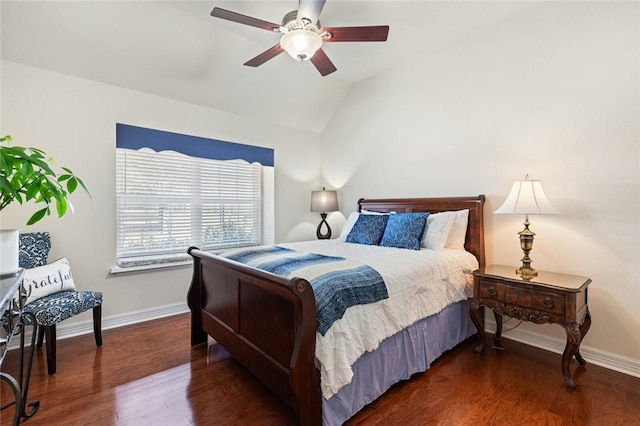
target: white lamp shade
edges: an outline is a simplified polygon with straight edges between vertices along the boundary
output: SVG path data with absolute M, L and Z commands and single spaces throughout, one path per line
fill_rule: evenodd
M 499 214 L 523 214 L 528 215 L 561 214 L 558 210 L 553 207 L 545 195 L 540 181 L 536 180 L 515 181 L 506 200 L 503 203 L 494 213 Z
M 324 190 L 319 191 L 312 191 L 311 200 L 311 212 L 319 212 L 323 213 L 337 211 L 338 209 L 337 192 L 334 190 Z
M 322 45 L 322 38 L 316 33 L 309 30 L 300 29 L 287 32 L 281 37 L 280 44 L 283 49 L 294 59 L 301 61 L 309 60 Z

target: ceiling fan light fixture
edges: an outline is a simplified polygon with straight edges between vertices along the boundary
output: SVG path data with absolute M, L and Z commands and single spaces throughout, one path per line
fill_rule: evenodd
M 320 24 L 319 17 L 326 0 L 298 0 L 299 9 L 287 13 L 282 20 L 280 25 L 249 16 L 216 7 L 211 12 L 211 16 L 222 19 L 282 34 L 278 43 L 243 64 L 246 66 L 257 67 L 274 58 L 285 51 L 294 59 L 298 61 L 310 61 L 323 77 L 338 70 L 321 47 L 324 42 L 342 42 L 387 41 L 389 26 L 384 25 L 372 26 L 340 27 L 324 27 Z
M 286 33 L 281 37 L 280 44 L 283 49 L 294 59 L 300 61 L 309 60 L 322 45 L 322 38 L 314 31 L 303 29 L 297 29 Z

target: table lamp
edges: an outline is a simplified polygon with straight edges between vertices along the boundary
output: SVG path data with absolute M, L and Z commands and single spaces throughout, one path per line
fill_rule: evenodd
M 334 190 L 327 190 L 323 187 L 322 191 L 312 191 L 311 198 L 311 212 L 320 212 L 321 217 L 322 219 L 316 230 L 316 235 L 318 239 L 331 239 L 331 229 L 328 223 L 326 222 L 327 212 L 332 212 L 338 210 L 337 192 Z M 326 225 L 327 231 L 326 233 L 322 233 L 321 228 L 323 224 Z
M 500 214 L 516 214 L 525 215 L 524 229 L 518 233 L 520 237 L 520 244 L 524 254 L 522 260 L 522 266 L 515 271 L 524 279 L 530 279 L 538 275 L 537 271 L 530 266 L 532 261 L 529 255 L 532 248 L 535 233 L 529 229 L 529 215 L 556 214 L 561 214 L 551 204 L 544 193 L 540 180 L 529 180 L 527 174 L 524 181 L 515 181 L 507 198 L 499 208 L 493 213 Z

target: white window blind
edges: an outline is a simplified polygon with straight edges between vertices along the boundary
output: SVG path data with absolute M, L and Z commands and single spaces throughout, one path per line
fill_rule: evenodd
M 171 151 L 156 152 L 146 148 L 138 150 L 117 148 L 116 217 L 117 242 L 116 263 L 121 268 L 153 264 L 184 261 L 190 259 L 186 252 L 189 246 L 196 246 L 203 250 L 210 250 L 270 243 L 263 237 L 273 235 L 273 167 L 264 167 L 257 163 L 250 164 L 243 160 L 224 161 L 194 157 Z

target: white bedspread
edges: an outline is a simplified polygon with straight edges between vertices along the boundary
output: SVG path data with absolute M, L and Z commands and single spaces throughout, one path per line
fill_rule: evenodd
M 321 372 L 321 388 L 324 398 L 329 399 L 353 378 L 352 364 L 364 353 L 376 349 L 383 340 L 420 319 L 438 313 L 449 304 L 472 297 L 472 272 L 478 268 L 478 262 L 472 254 L 461 250 L 445 249 L 436 251 L 424 249 L 419 251 L 348 243 L 335 240 L 325 240 L 283 244 L 278 245 L 301 251 L 348 258 L 370 265 L 382 275 L 387 286 L 389 298 L 372 304 L 355 306 L 348 309 L 343 317 L 332 325 L 324 336 L 317 332 L 316 341 L 316 359 Z

